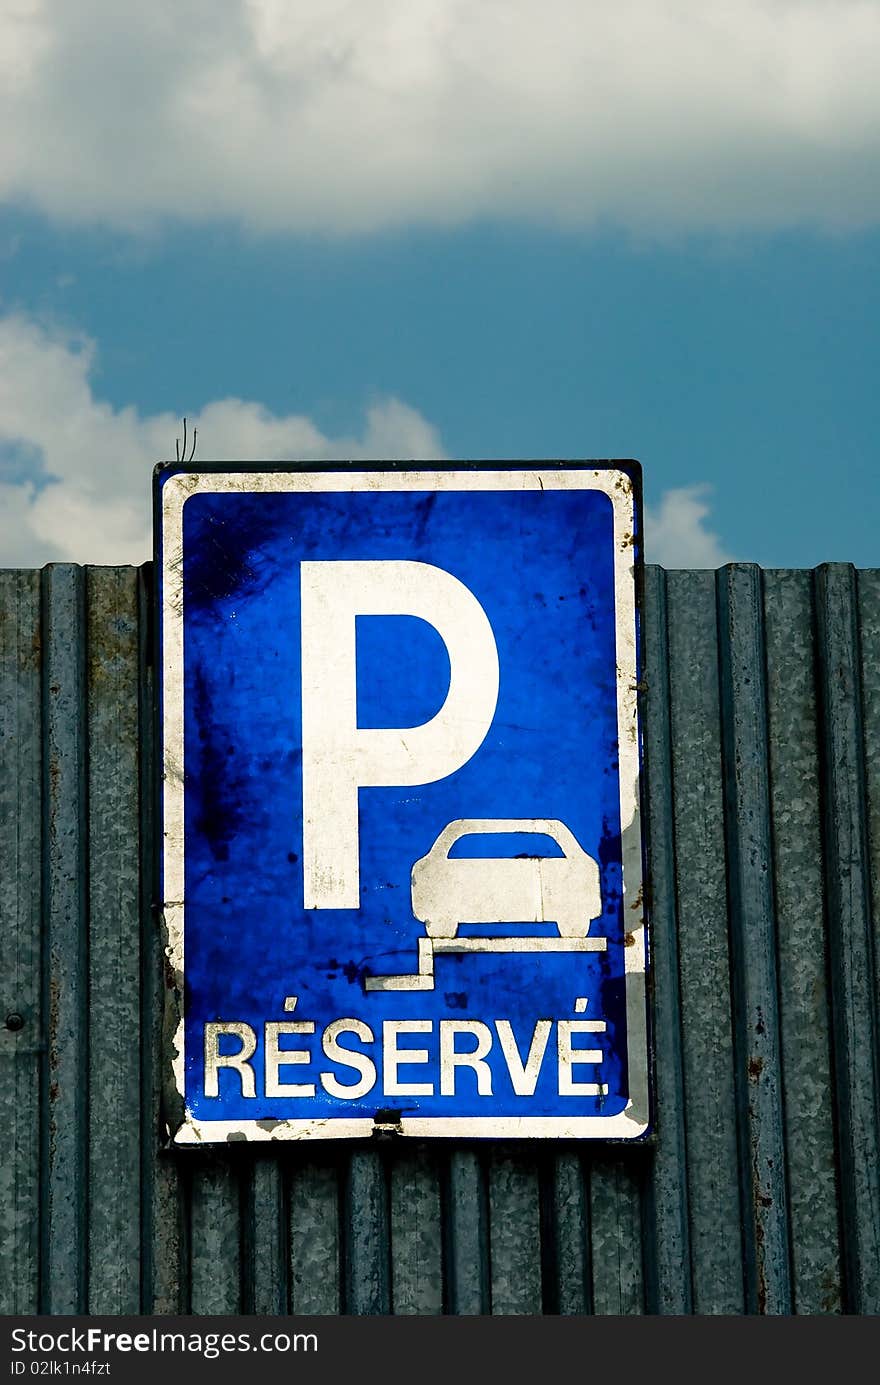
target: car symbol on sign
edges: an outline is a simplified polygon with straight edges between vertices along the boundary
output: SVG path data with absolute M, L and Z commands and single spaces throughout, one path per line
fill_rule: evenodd
M 602 907 L 598 865 L 582 848 L 570 830 L 561 821 L 549 819 L 458 819 L 445 826 L 426 855 L 415 862 L 411 877 L 413 915 L 424 924 L 429 938 L 454 939 L 461 924 L 521 924 L 554 922 L 562 938 L 583 938 L 588 934 L 591 921 L 601 915 Z M 527 856 L 449 859 L 449 850 L 463 837 L 473 835 L 539 834 L 549 836 L 562 850 L 563 856 Z

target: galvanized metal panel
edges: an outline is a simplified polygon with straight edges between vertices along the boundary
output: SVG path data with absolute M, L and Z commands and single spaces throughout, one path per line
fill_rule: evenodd
M 591 1310 L 590 1230 L 588 1198 L 581 1155 L 573 1152 L 552 1156 L 549 1182 L 550 1218 L 546 1234 L 549 1240 L 547 1259 L 549 1266 L 551 1296 L 547 1305 L 550 1311 L 563 1315 L 579 1315 Z
M 880 1311 L 880 1156 L 877 951 L 880 880 L 880 574 L 834 564 L 811 574 L 736 566 L 715 574 L 648 571 L 645 598 L 645 728 L 650 842 L 657 1136 L 650 1146 L 587 1151 L 569 1144 L 398 1148 L 393 1138 L 359 1149 L 166 1151 L 160 1142 L 162 993 L 168 983 L 152 903 L 153 816 L 149 570 L 60 567 L 0 575 L 0 1017 L 22 1015 L 0 1031 L 0 1309 L 5 1312 L 595 1313 Z
M 646 691 L 645 748 L 648 843 L 651 864 L 649 905 L 652 924 L 653 1028 L 656 1147 L 651 1163 L 647 1191 L 646 1267 L 651 1301 L 658 1313 L 682 1315 L 692 1312 L 690 1227 L 688 1218 L 687 1159 L 676 880 L 676 861 L 673 802 L 666 573 L 657 567 L 647 569 L 643 609 L 646 668 L 649 672 Z
M 0 1314 L 35 1313 L 39 1306 L 40 1154 L 40 1082 L 44 1028 L 41 977 L 41 830 L 40 799 L 41 751 L 41 665 L 40 576 L 34 572 L 0 572 L 0 987 L 0 1310 Z
M 724 768 L 722 758 L 715 574 L 708 572 L 669 573 L 667 582 L 673 809 L 679 924 L 679 954 L 687 1180 L 691 1232 L 689 1265 L 694 1309 L 702 1313 L 741 1313 L 744 1309 L 743 1271 L 731 1004 L 724 810 Z
M 490 1305 L 488 1219 L 488 1200 L 482 1159 L 472 1150 L 462 1150 L 448 1155 L 447 1213 L 446 1274 L 448 1286 L 447 1300 L 450 1312 L 460 1315 L 480 1315 L 488 1312 Z
M 858 613 L 861 654 L 862 743 L 869 858 L 867 864 L 871 910 L 865 949 L 871 956 L 874 976 L 868 978 L 869 996 L 873 998 L 872 1014 L 875 1044 L 875 1112 L 880 1111 L 880 960 L 880 736 L 877 731 L 880 726 L 880 572 L 856 572 Z M 871 1282 L 864 1273 L 862 1277 L 864 1301 L 877 1304 L 878 1284 L 876 1274 Z M 875 1200 L 873 1228 L 870 1241 L 877 1252 L 878 1236 L 877 1208 Z
M 593 1157 L 590 1169 L 590 1211 L 593 1279 L 592 1298 L 594 1313 L 620 1315 L 641 1314 L 644 1310 L 643 1264 L 640 1161 L 606 1156 Z
M 371 1150 L 355 1150 L 350 1154 L 346 1172 L 343 1223 L 345 1266 L 344 1293 L 344 1311 L 351 1314 L 388 1314 L 391 1310 L 389 1260 L 390 1246 L 386 1168 L 380 1152 Z
M 498 1315 L 534 1314 L 542 1312 L 542 1277 L 539 1179 L 534 1152 L 529 1148 L 512 1151 L 506 1145 L 491 1149 L 488 1158 L 489 1251 L 491 1312 Z
M 87 1121 L 88 1099 L 87 947 L 88 938 L 86 626 L 86 574 L 82 568 L 61 564 L 47 568 L 43 577 L 43 706 L 45 741 L 43 761 L 44 917 L 46 955 L 47 1058 L 42 1092 L 45 1238 L 42 1289 L 45 1310 L 51 1313 L 82 1313 L 87 1311 Z
M 246 1311 L 262 1315 L 282 1314 L 289 1310 L 286 1198 L 282 1166 L 277 1158 L 263 1156 L 251 1161 L 248 1173 L 248 1218 L 246 1241 Z
M 141 1128 L 139 1102 L 131 1099 L 140 1088 L 140 956 L 136 945 L 140 920 L 140 862 L 130 846 L 138 838 L 139 816 L 138 735 L 138 614 L 136 569 L 87 569 L 87 679 L 88 913 L 88 1091 L 97 1095 L 89 1103 L 88 1217 L 88 1305 L 90 1313 L 138 1313 L 140 1309 L 140 1172 Z
M 785 1131 L 794 1310 L 802 1314 L 839 1312 L 842 1300 L 841 1268 L 838 1238 L 839 1199 L 835 1151 L 831 1022 L 828 991 L 820 796 L 819 731 L 814 691 L 815 652 L 813 586 L 811 573 L 778 571 L 764 573 L 769 757 Z
M 155 908 L 154 870 L 156 793 L 153 783 L 155 760 L 154 729 L 155 672 L 152 661 L 152 596 L 150 567 L 139 572 L 138 595 L 139 637 L 138 649 L 140 750 L 139 763 L 140 878 L 141 1060 L 140 1115 L 142 1135 L 141 1150 L 142 1312 L 177 1314 L 186 1308 L 187 1294 L 185 1265 L 188 1213 L 185 1181 L 175 1161 L 162 1153 L 162 1054 L 166 968 Z
M 442 1232 L 440 1186 L 440 1156 L 427 1150 L 405 1152 L 393 1164 L 390 1172 L 392 1307 L 394 1314 L 437 1315 L 443 1311 Z
M 872 846 L 869 862 L 871 893 L 873 904 L 873 944 L 875 969 L 880 957 L 880 849 L 880 737 L 876 733 L 880 720 L 880 571 L 863 571 L 856 573 L 859 630 L 861 650 L 861 686 L 863 713 L 863 749 L 869 842 Z
M 290 1293 L 290 1310 L 299 1314 L 336 1314 L 342 1311 L 341 1234 L 338 1153 L 321 1161 L 299 1164 L 293 1169 L 289 1194 Z
M 790 1314 L 791 1299 L 780 1048 L 774 893 L 773 889 L 762 586 L 760 570 L 744 565 L 719 573 L 720 661 L 726 776 L 727 865 L 732 953 L 740 1173 L 748 1312 Z
M 826 871 L 825 888 L 829 921 L 829 942 L 839 1144 L 841 1166 L 843 1242 L 848 1304 L 853 1312 L 880 1313 L 880 1140 L 878 1134 L 876 976 L 868 858 L 867 811 L 864 766 L 865 727 L 863 722 L 856 575 L 851 565 L 833 564 L 817 570 L 817 621 L 819 636 L 819 697 L 824 726 L 824 784 Z
M 189 1311 L 195 1314 L 236 1314 L 242 1311 L 242 1223 L 243 1219 L 241 1173 L 238 1161 L 233 1161 L 226 1151 L 206 1155 L 191 1171 L 189 1256 L 190 1262 Z

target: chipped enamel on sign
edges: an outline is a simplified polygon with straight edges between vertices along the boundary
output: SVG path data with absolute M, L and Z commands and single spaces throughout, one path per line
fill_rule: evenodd
M 589 463 L 514 469 L 160 469 L 156 472 L 163 753 L 161 894 L 169 964 L 167 1123 L 175 1142 L 365 1137 L 380 1129 L 418 1137 L 557 1137 L 638 1140 L 649 1130 L 649 1066 L 646 1015 L 646 923 L 643 910 L 636 588 L 639 518 L 637 466 Z

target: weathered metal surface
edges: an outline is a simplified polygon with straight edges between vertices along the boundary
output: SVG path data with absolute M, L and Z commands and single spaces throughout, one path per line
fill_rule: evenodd
M 277 1161 L 270 1159 L 256 1159 L 251 1168 L 248 1189 L 250 1201 L 249 1211 L 250 1233 L 245 1239 L 249 1259 L 248 1278 L 253 1290 L 246 1306 L 248 1312 L 269 1315 L 287 1312 L 287 1279 L 286 1260 L 287 1248 L 284 1180 Z
M 550 1212 L 546 1235 L 550 1299 L 547 1306 L 550 1311 L 564 1315 L 584 1314 L 589 1309 L 590 1268 L 588 1194 L 585 1182 L 582 1155 L 572 1152 L 551 1156 L 549 1188 Z
M 644 1311 L 643 1254 L 641 1231 L 641 1192 L 640 1159 L 625 1161 L 605 1155 L 593 1157 L 590 1172 L 590 1204 L 592 1276 L 592 1308 L 595 1313 L 621 1315 L 638 1314 Z
M 448 1179 L 445 1191 L 447 1227 L 446 1256 L 447 1306 L 452 1313 L 462 1315 L 481 1315 L 489 1312 L 490 1301 L 488 1243 L 488 1200 L 482 1160 L 472 1149 L 451 1153 L 449 1158 Z
M 397 1314 L 433 1315 L 443 1313 L 440 1173 L 441 1157 L 427 1150 L 402 1155 L 392 1166 L 390 1176 L 391 1220 L 391 1270 L 393 1311 Z
M 165 974 L 152 902 L 153 819 L 148 571 L 60 567 L 0 577 L 0 1311 L 401 1313 L 880 1312 L 880 1140 L 878 1136 L 877 907 L 880 884 L 880 574 L 835 564 L 812 573 L 729 568 L 717 574 L 648 572 L 644 611 L 647 658 L 645 720 L 653 921 L 657 1134 L 650 1147 L 586 1150 L 568 1145 L 399 1146 L 392 1137 L 359 1147 L 166 1151 L 160 1146 L 160 1021 Z
M 332 1155 L 319 1162 L 300 1162 L 289 1174 L 290 1221 L 289 1225 L 290 1303 L 292 1311 L 303 1314 L 336 1314 L 342 1310 L 342 1248 L 340 1202 L 340 1169 L 338 1155 Z
M 726 861 L 715 573 L 675 572 L 667 577 L 673 822 L 679 926 L 680 1021 L 683 1057 L 686 1166 L 679 1174 L 686 1179 L 691 1233 L 690 1271 L 694 1310 L 703 1313 L 740 1313 L 744 1310 L 739 1179 L 734 1073 Z
M 343 1225 L 344 1249 L 344 1308 L 354 1314 L 388 1314 L 391 1310 L 389 1251 L 390 1247 L 387 1178 L 384 1162 L 379 1151 L 355 1150 L 349 1157 L 344 1178 L 345 1183 Z
M 733 968 L 733 989 L 741 1190 L 745 1247 L 747 1309 L 752 1312 L 783 1314 L 791 1312 L 791 1300 L 778 1008 L 777 953 L 770 814 L 769 759 L 761 572 L 739 567 L 721 573 L 718 581 L 722 710 L 727 770 L 725 778 L 729 907 Z
M 827 907 L 843 1223 L 843 1250 L 848 1300 L 855 1312 L 880 1312 L 880 1143 L 878 1139 L 877 978 L 868 859 L 867 812 L 864 764 L 865 727 L 863 719 L 856 577 L 854 568 L 841 565 L 818 570 L 816 588 L 820 703 L 824 727 L 824 781 Z
M 41 721 L 40 576 L 29 572 L 0 573 L 0 987 L 0 1255 L 0 1313 L 34 1313 L 39 1307 L 40 1151 L 40 1077 L 44 1031 L 40 968 L 41 876 L 40 770 L 41 762 Z
M 657 567 L 647 569 L 644 608 L 646 666 L 651 676 L 645 723 L 645 753 L 649 859 L 651 863 L 650 906 L 652 924 L 653 1024 L 657 1137 L 648 1186 L 648 1272 L 651 1278 L 651 1301 L 664 1313 L 683 1315 L 692 1312 L 693 1300 L 689 1268 L 691 1255 L 688 1213 L 686 1124 L 684 1106 L 684 1075 L 678 952 L 678 919 L 673 801 L 666 574 Z
M 94 1095 L 89 1102 L 88 1219 L 88 1303 L 90 1313 L 138 1313 L 140 1302 L 140 1164 L 141 1136 L 140 1103 L 132 1097 L 140 1088 L 140 957 L 131 940 L 138 936 L 140 911 L 140 863 L 130 844 L 137 841 L 139 821 L 138 764 L 138 629 L 137 574 L 134 569 L 91 569 L 87 572 L 87 676 L 88 920 L 88 1091 Z
M 497 1147 L 488 1152 L 489 1251 L 491 1312 L 498 1314 L 532 1314 L 542 1312 L 541 1240 L 539 1186 L 534 1154 L 530 1151 Z
M 45 1252 L 42 1268 L 42 1291 L 47 1311 L 54 1313 L 83 1313 L 87 1303 L 88 1026 L 87 1022 L 88 844 L 86 653 L 86 571 L 71 565 L 50 566 L 44 575 L 42 595 L 44 756 L 43 760 L 44 923 L 46 960 L 44 982 L 47 1055 L 42 1084 L 43 1163 L 45 1170 Z
M 393 1117 L 400 1138 L 642 1139 L 649 1131 L 638 697 L 639 477 L 635 463 L 591 463 L 442 470 L 207 466 L 158 468 L 155 488 L 162 743 L 162 909 L 170 960 L 182 979 L 167 1061 L 181 1111 L 168 1119 L 177 1144 L 369 1138 Z M 443 665 L 398 630 L 401 619 L 430 633 Z M 409 704 L 395 707 L 395 685 L 407 685 Z
M 768 572 L 764 574 L 770 792 L 775 869 L 774 873 L 784 1110 L 794 1310 L 801 1313 L 837 1312 L 841 1304 L 841 1275 L 838 1236 L 839 1203 L 836 1183 L 833 1086 L 831 1071 L 832 1036 L 827 979 L 820 792 L 819 733 L 814 686 L 815 646 L 810 572 Z

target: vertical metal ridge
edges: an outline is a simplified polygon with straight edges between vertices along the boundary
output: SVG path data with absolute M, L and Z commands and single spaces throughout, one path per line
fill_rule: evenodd
M 820 690 L 824 749 L 824 825 L 828 870 L 826 879 L 839 1146 L 847 1310 L 856 1313 L 880 1313 L 880 1145 L 878 1141 L 877 1028 L 873 924 L 871 916 L 858 615 L 855 572 L 850 564 L 826 564 L 815 571 Z
M 247 1212 L 245 1244 L 245 1264 L 244 1311 L 260 1315 L 277 1315 L 289 1312 L 288 1267 L 289 1263 L 288 1220 L 283 1173 L 279 1156 L 261 1155 L 255 1159 L 247 1173 Z
M 378 1150 L 354 1149 L 349 1156 L 345 1189 L 344 1236 L 345 1286 L 344 1312 L 355 1315 L 373 1315 L 388 1314 L 391 1310 L 390 1286 L 388 1193 L 385 1164 Z
M 816 701 L 813 583 L 810 572 L 780 571 L 763 573 L 770 775 L 783 1092 L 794 1312 L 805 1314 L 840 1312 L 842 1303 L 837 1156 L 835 1148 L 831 1026 L 827 967 L 828 953 L 824 902 L 825 886 L 820 798 L 820 756 Z
M 139 571 L 138 590 L 139 744 L 140 815 L 140 918 L 139 941 L 141 982 L 140 1049 L 141 1071 L 141 1128 L 145 1135 L 141 1151 L 141 1209 L 142 1313 L 173 1315 L 185 1311 L 188 1301 L 187 1241 L 188 1231 L 188 1185 L 179 1173 L 176 1161 L 163 1153 L 164 1131 L 162 1116 L 163 1033 L 165 962 L 158 923 L 157 905 L 158 897 L 155 854 L 156 809 L 159 781 L 155 766 L 155 673 L 152 644 L 152 564 L 145 564 Z
M 297 1314 L 337 1315 L 343 1311 L 343 1208 L 340 1193 L 339 1155 L 335 1152 L 320 1162 L 313 1158 L 292 1167 L 287 1197 L 288 1202 L 290 1311 Z
M 648 566 L 643 610 L 646 684 L 644 740 L 647 818 L 646 839 L 650 865 L 648 877 L 652 998 L 656 1148 L 647 1188 L 649 1238 L 646 1242 L 649 1310 L 676 1315 L 691 1313 L 693 1305 L 689 1214 L 686 1176 L 687 1161 L 678 951 L 675 845 L 673 827 L 671 723 L 666 588 L 666 575 L 660 567 Z
M 88 1047 L 88 1088 L 95 1096 L 89 1107 L 88 1214 L 88 1309 L 90 1313 L 137 1313 L 140 1308 L 140 1207 L 141 1199 L 139 1082 L 140 956 L 132 941 L 138 937 L 140 900 L 138 734 L 139 730 L 137 574 L 135 568 L 86 568 L 87 623 L 88 897 L 88 1021 L 91 1038 Z
M 673 828 L 675 836 L 684 1107 L 687 1155 L 686 1179 L 690 1222 L 691 1273 L 694 1311 L 701 1313 L 741 1314 L 744 1295 L 732 1026 L 730 1004 L 730 967 L 720 719 L 716 585 L 714 572 L 684 571 L 667 573 L 668 636 L 673 790 Z
M 192 1172 L 190 1211 L 190 1313 L 212 1315 L 237 1314 L 243 1310 L 242 1293 L 244 1278 L 243 1225 L 246 1208 L 243 1195 L 240 1165 L 230 1150 L 222 1148 L 201 1154 Z
M 490 1259 L 490 1310 L 493 1315 L 538 1314 L 542 1311 L 543 1297 L 541 1254 L 541 1223 L 539 1182 L 535 1150 L 531 1148 L 514 1151 L 506 1144 L 492 1145 L 488 1155 L 488 1190 Z
M 440 1315 L 443 1310 L 442 1224 L 439 1155 L 423 1146 L 413 1150 L 401 1150 L 393 1161 L 390 1172 L 391 1297 L 392 1310 L 395 1314 Z
M 550 1155 L 545 1190 L 546 1211 L 544 1235 L 547 1241 L 545 1261 L 545 1290 L 547 1310 L 560 1315 L 581 1315 L 592 1311 L 592 1269 L 590 1248 L 591 1234 L 588 1193 L 582 1157 L 576 1151 Z
M 85 1313 L 87 1306 L 87 1255 L 85 1242 L 87 1207 L 87 914 L 86 622 L 84 570 L 71 564 L 51 564 L 42 571 L 42 619 L 44 651 L 42 698 L 44 723 L 43 797 L 45 949 L 44 1002 L 48 1030 L 44 1082 L 44 1274 L 41 1308 L 45 1313 Z
M 40 1247 L 40 1075 L 45 1029 L 41 990 L 41 641 L 39 573 L 7 570 L 0 572 L 0 878 L 0 1184 L 0 1315 L 35 1313 L 39 1307 Z
M 776 933 L 772 862 L 763 595 L 760 569 L 753 565 L 739 564 L 724 568 L 718 573 L 719 641 L 723 725 L 726 816 L 740 1148 L 747 1311 L 788 1315 L 792 1307 L 780 1052 Z
M 645 1293 L 642 1246 L 642 1180 L 638 1149 L 629 1149 L 622 1158 L 611 1152 L 594 1152 L 590 1159 L 589 1172 L 592 1281 L 592 1301 L 594 1313 L 604 1315 L 637 1315 L 645 1312 Z
M 861 690 L 863 737 L 863 767 L 866 796 L 866 817 L 868 841 L 868 873 L 873 922 L 873 946 L 875 1013 L 875 1036 L 878 1042 L 876 1080 L 880 1089 L 880 570 L 856 572 L 861 659 Z M 878 1091 L 878 1123 L 880 1123 L 880 1091 Z
M 490 1249 L 488 1231 L 488 1197 L 485 1172 L 478 1154 L 472 1150 L 450 1151 L 446 1184 L 445 1229 L 446 1302 L 450 1313 L 457 1315 L 481 1315 L 490 1312 Z

